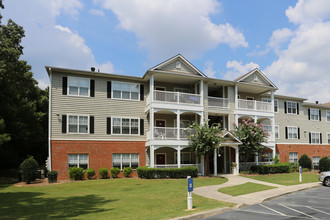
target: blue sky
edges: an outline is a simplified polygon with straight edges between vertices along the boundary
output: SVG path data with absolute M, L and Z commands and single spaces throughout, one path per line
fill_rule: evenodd
M 39 86 L 43 88 L 49 83 L 44 66 L 53 66 L 87 70 L 93 65 L 102 72 L 140 76 L 148 69 L 175 55 L 180 53 L 205 74 L 211 77 L 232 80 L 256 67 L 260 68 L 279 88 L 277 94 L 304 97 L 312 101 L 330 102 L 330 3 L 326 0 L 218 0 L 95 0 L 91 1 L 75 0 L 4 0 L 5 9 L 1 12 L 4 16 L 3 23 L 10 17 L 25 29 L 26 35 L 22 43 L 25 48 L 23 58 L 32 66 L 35 78 L 39 81 Z

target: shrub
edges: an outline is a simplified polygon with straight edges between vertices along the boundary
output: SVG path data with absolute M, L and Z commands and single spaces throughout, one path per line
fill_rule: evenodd
M 280 160 L 278 156 L 279 155 L 275 155 L 275 157 L 273 159 L 274 164 L 276 164 L 280 163 Z
M 290 169 L 290 167 L 289 163 L 277 163 L 279 164 L 267 165 L 259 165 L 253 166 L 251 167 L 251 171 L 252 173 L 265 174 L 284 173 L 289 173 Z
M 186 178 L 187 176 L 196 177 L 197 177 L 198 171 L 196 167 L 173 168 L 166 169 L 154 168 L 142 167 L 138 167 L 137 170 L 138 175 L 140 178 L 151 179 L 173 178 Z
M 113 178 L 118 178 L 119 172 L 120 174 L 120 169 L 116 167 L 114 167 L 110 169 L 111 175 Z
M 309 158 L 307 154 L 303 154 L 300 158 L 299 160 L 299 164 L 302 168 L 306 168 L 311 169 L 312 167 L 312 162 L 310 158 Z
M 125 167 L 123 170 L 123 174 L 126 178 L 127 177 L 133 172 L 133 169 L 130 167 Z
M 319 171 L 321 172 L 326 171 L 330 171 L 330 159 L 326 157 L 324 157 L 320 159 L 319 164 Z
M 30 182 L 35 180 L 38 176 L 38 170 L 39 166 L 37 161 L 32 157 L 29 157 L 23 161 L 20 165 L 19 167 L 22 179 L 22 181 L 27 183 L 29 184 Z
M 101 168 L 98 170 L 99 176 L 99 178 L 102 179 L 108 179 L 109 177 L 109 172 L 107 168 Z
M 289 172 L 298 172 L 299 170 L 298 164 L 293 162 L 289 162 L 288 165 L 289 163 Z
M 57 182 L 58 172 L 56 171 L 48 171 L 47 173 L 48 183 L 55 183 Z
M 309 172 L 311 170 L 307 168 L 302 168 L 302 172 Z
M 90 169 L 86 169 L 85 172 L 85 173 L 87 177 L 87 179 L 92 179 L 95 175 L 95 170 L 91 168 Z
M 73 167 L 72 166 L 69 170 L 69 176 L 71 180 L 82 180 L 84 177 L 84 173 L 83 168 Z

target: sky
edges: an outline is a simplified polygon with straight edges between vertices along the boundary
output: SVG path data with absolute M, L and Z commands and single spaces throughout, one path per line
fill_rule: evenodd
M 45 66 L 52 66 L 83 70 L 89 70 L 93 66 L 102 72 L 135 76 L 141 76 L 150 68 L 180 53 L 207 76 L 220 79 L 233 80 L 257 67 L 279 88 L 276 94 L 306 98 L 311 102 L 318 101 L 322 103 L 330 102 L 330 5 L 329 0 L 181 0 L 48 0 L 3 0 L 5 9 L 0 12 L 4 17 L 2 21 L 4 25 L 9 18 L 24 27 L 26 37 L 21 41 L 25 51 L 21 59 L 27 60 L 41 88 L 48 87 L 49 81 Z

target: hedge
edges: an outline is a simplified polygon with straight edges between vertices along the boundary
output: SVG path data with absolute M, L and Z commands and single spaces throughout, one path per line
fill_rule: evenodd
M 326 171 L 330 171 L 330 159 L 326 157 L 324 157 L 320 159 L 319 164 L 319 168 L 320 172 Z
M 120 173 L 120 169 L 116 167 L 112 167 L 110 170 L 112 178 L 118 178 L 118 176 Z
M 265 174 L 283 173 L 289 173 L 290 169 L 290 164 L 288 163 L 277 163 L 279 164 L 267 165 L 260 165 L 252 166 L 251 169 L 252 173 Z
M 47 174 L 48 182 L 51 183 L 56 183 L 57 182 L 58 172 L 56 171 L 49 171 Z
M 166 169 L 160 168 L 137 167 L 137 173 L 139 178 L 150 179 L 154 179 L 173 178 L 186 178 L 187 176 L 196 177 L 197 177 L 198 171 L 196 167 L 173 168 L 168 168 Z
M 82 180 L 84 177 L 84 173 L 83 168 L 73 167 L 70 168 L 68 173 L 71 180 Z

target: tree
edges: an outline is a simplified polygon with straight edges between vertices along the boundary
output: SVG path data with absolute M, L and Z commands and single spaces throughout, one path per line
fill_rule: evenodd
M 24 29 L 9 18 L 6 26 L 1 23 L 1 13 L 0 15 L 0 107 L 0 119 L 4 120 L 1 124 L 5 123 L 5 126 L 1 125 L 2 129 L 0 135 L 7 134 L 6 138 L 6 142 L 2 142 L 0 146 L 0 168 L 16 168 L 27 155 L 34 155 L 38 161 L 44 163 L 47 153 L 47 128 L 48 96 L 47 91 L 42 90 L 37 86 L 37 82 L 33 77 L 31 70 L 31 66 L 27 65 L 26 61 L 19 59 L 23 52 L 23 46 L 21 46 L 21 41 L 24 36 Z M 0 0 L 0 8 L 4 9 L 2 1 Z M 8 138 L 8 133 L 10 136 L 10 141 Z
M 37 179 L 38 175 L 38 170 L 39 166 L 38 163 L 32 156 L 28 156 L 28 158 L 23 161 L 20 165 L 20 173 L 22 176 L 22 181 L 27 183 L 28 184 L 36 179 Z
M 239 147 L 239 151 L 242 156 L 243 154 L 245 165 L 245 171 L 247 168 L 247 162 L 250 156 L 257 154 L 255 153 L 260 153 L 264 148 L 264 147 L 261 143 L 266 141 L 269 135 L 267 131 L 263 129 L 263 125 L 257 124 L 256 124 L 249 119 L 247 120 L 243 120 L 241 124 L 240 123 L 238 127 L 235 123 L 235 134 L 239 139 L 242 143 Z
M 4 133 L 5 124 L 3 119 L 0 119 L 0 146 L 4 143 L 10 141 L 11 138 L 10 137 L 8 134 Z
M 189 145 L 194 153 L 197 155 L 205 155 L 205 161 L 206 167 L 205 165 L 206 175 L 210 174 L 209 173 L 209 155 L 213 153 L 215 148 L 219 148 L 221 143 L 225 139 L 220 135 L 221 133 L 221 128 L 220 124 L 214 124 L 210 126 L 208 125 L 208 121 L 205 121 L 204 124 L 200 125 L 201 124 L 194 123 L 190 126 L 191 130 L 190 129 L 190 134 L 188 137 L 189 141 Z
M 312 161 L 308 156 L 307 154 L 303 154 L 300 158 L 298 162 L 299 162 L 299 165 L 303 168 L 308 168 L 310 171 L 312 167 Z

